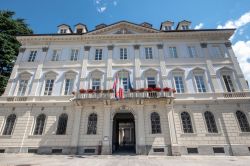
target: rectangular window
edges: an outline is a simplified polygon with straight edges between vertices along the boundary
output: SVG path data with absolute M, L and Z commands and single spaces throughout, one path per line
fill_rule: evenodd
M 35 59 L 37 54 L 37 51 L 31 51 L 29 57 L 28 62 L 34 62 Z
M 147 77 L 147 80 L 148 88 L 155 88 L 156 86 L 156 84 L 155 77 Z
M 224 148 L 222 147 L 213 147 L 213 152 L 216 153 L 225 153 L 224 150 Z
M 235 92 L 235 90 L 231 79 L 230 75 L 223 75 L 223 79 L 227 90 L 227 92 Z
M 189 154 L 198 154 L 198 148 L 187 148 L 188 155 Z
M 53 50 L 52 57 L 51 61 L 58 61 L 59 59 L 59 50 Z
M 45 91 L 44 90 L 44 95 L 51 95 L 52 93 L 54 81 L 53 79 L 49 79 L 51 80 L 46 80 Z
M 178 93 L 184 93 L 184 85 L 182 76 L 174 76 L 175 86 L 177 94 Z
M 188 46 L 189 55 L 192 59 L 193 58 L 197 56 L 196 50 L 194 46 Z
M 65 86 L 64 95 L 70 95 L 73 89 L 73 87 L 74 79 L 66 79 L 65 82 Z
M 164 27 L 165 31 L 173 30 L 172 29 L 172 27 L 170 26 L 166 26 Z
M 120 58 L 121 60 L 125 60 L 128 59 L 127 54 L 127 48 L 120 48 Z
M 62 29 L 61 28 L 60 33 L 63 34 L 67 33 L 67 29 Z
M 95 60 L 102 60 L 102 49 L 96 49 L 95 56 Z
M 101 89 L 100 84 L 101 86 L 101 80 L 99 79 L 94 78 L 96 79 L 92 79 L 92 89 L 95 90 L 100 90 Z
M 218 46 L 214 46 L 212 47 L 213 55 L 214 57 L 218 57 L 222 56 L 222 52 L 220 47 Z
M 28 82 L 28 80 L 20 80 L 18 92 L 18 94 L 16 95 L 20 96 L 24 96 L 27 88 Z
M 153 59 L 153 57 L 152 48 L 150 47 L 146 47 L 145 49 L 145 53 L 146 59 Z
M 189 26 L 187 25 L 182 25 L 182 30 L 188 30 L 189 28 Z
M 77 49 L 72 49 L 71 51 L 71 55 L 70 60 L 73 61 L 77 61 L 78 59 L 79 50 Z
M 177 51 L 176 47 L 169 47 L 170 57 L 173 58 L 177 58 L 178 56 L 177 55 Z
M 202 75 L 196 75 L 195 78 L 197 88 L 198 92 L 206 92 L 206 89 L 204 79 Z

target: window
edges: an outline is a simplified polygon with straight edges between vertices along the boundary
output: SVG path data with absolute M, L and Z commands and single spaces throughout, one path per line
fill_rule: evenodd
M 28 62 L 34 62 L 34 61 L 36 57 L 37 51 L 31 51 L 29 57 Z
M 213 152 L 216 153 L 225 153 L 224 150 L 224 148 L 222 147 L 213 147 Z
M 189 26 L 187 25 L 182 25 L 181 28 L 182 26 L 182 30 L 188 30 L 189 28 Z
M 150 47 L 146 47 L 145 49 L 145 53 L 146 59 L 153 59 L 153 57 L 152 48 Z
M 28 80 L 20 80 L 19 85 L 18 91 L 17 95 L 20 96 L 24 96 L 27 88 L 28 82 Z
M 51 61 L 58 61 L 59 59 L 59 50 L 53 50 L 52 58 Z
M 121 60 L 125 60 L 128 59 L 127 54 L 127 48 L 120 48 L 120 58 Z
M 230 75 L 223 75 L 223 79 L 227 90 L 227 92 L 235 92 L 235 90 L 231 79 Z
M 3 135 L 11 135 L 12 133 L 16 118 L 16 115 L 14 114 L 12 114 L 8 116 L 6 120 L 6 123 L 4 128 Z
M 95 56 L 95 60 L 102 60 L 102 49 L 96 49 Z
M 186 133 L 193 133 L 192 122 L 191 123 L 191 118 L 189 114 L 190 113 L 184 112 L 182 112 L 181 115 L 182 122 L 183 128 L 183 132 Z
M 177 51 L 176 47 L 169 47 L 170 57 L 173 58 L 177 58 L 178 56 L 177 55 Z
M 83 29 L 81 28 L 77 28 L 76 32 L 79 34 L 81 34 L 83 31 Z
M 211 133 L 218 133 L 218 132 L 214 116 L 211 112 L 207 111 L 204 113 L 204 114 L 207 127 L 208 132 Z
M 174 79 L 176 91 L 178 93 L 184 93 L 185 92 L 184 89 L 184 85 L 182 76 L 174 76 Z
M 206 89 L 203 75 L 195 75 L 195 79 L 198 92 L 206 92 Z
M 66 134 L 66 130 L 67 126 L 68 115 L 66 114 L 61 114 L 59 118 L 57 129 L 56 135 L 57 134 L 58 135 L 62 135 Z
M 188 155 L 189 154 L 198 154 L 198 148 L 187 148 Z
M 67 29 L 62 29 L 61 28 L 60 33 L 63 34 L 67 33 Z
M 246 116 L 243 112 L 239 111 L 237 111 L 236 114 L 238 122 L 240 126 L 241 131 L 244 132 L 250 132 L 250 128 L 249 123 Z
M 151 122 L 152 134 L 154 134 L 161 133 L 161 129 L 160 118 L 159 114 L 155 112 L 151 113 Z
M 156 84 L 155 77 L 147 77 L 147 80 L 148 88 L 155 88 L 156 86 Z
M 74 79 L 66 79 L 65 82 L 65 86 L 64 95 L 70 95 L 73 89 Z
M 213 55 L 214 57 L 218 57 L 222 56 L 222 52 L 220 46 L 212 46 Z
M 92 89 L 95 90 L 100 90 L 101 89 L 100 84 L 101 86 L 101 80 L 98 78 L 93 78 L 92 81 Z
M 48 79 L 50 80 L 46 80 L 45 91 L 44 90 L 44 95 L 51 95 L 52 93 L 54 81 L 53 79 Z
M 72 49 L 71 51 L 71 55 L 70 60 L 73 61 L 77 61 L 78 59 L 79 50 L 77 49 Z
M 97 115 L 93 113 L 90 115 L 89 114 L 88 121 L 88 125 L 87 134 L 96 134 L 97 126 Z
M 197 53 L 195 47 L 193 46 L 188 46 L 188 50 L 190 58 L 192 58 L 197 57 Z
M 34 131 L 34 135 L 42 135 L 44 129 L 45 121 L 46 117 L 45 114 L 41 114 L 37 117 L 36 121 L 35 130 Z
M 164 29 L 166 31 L 172 30 L 172 27 L 170 26 L 165 26 Z

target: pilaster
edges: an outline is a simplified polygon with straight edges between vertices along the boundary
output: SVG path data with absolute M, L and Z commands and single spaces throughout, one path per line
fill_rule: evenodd
M 163 87 L 167 87 L 167 78 L 166 65 L 164 57 L 163 46 L 163 44 L 158 44 L 157 46 L 158 50 L 160 65 L 161 77 L 162 81 L 162 85 Z
M 74 116 L 73 127 L 72 131 L 71 146 L 73 148 L 75 148 L 75 152 L 74 153 L 78 152 L 77 151 L 77 149 L 79 138 L 79 133 L 81 120 L 82 108 L 81 106 L 75 106 L 74 111 Z
M 83 88 L 84 89 L 88 89 L 87 84 L 88 80 L 86 79 L 87 77 L 87 65 L 89 57 L 90 52 L 90 48 L 92 47 L 89 46 L 85 46 L 84 49 L 83 59 L 82 63 L 82 67 L 80 77 L 80 84 L 79 89 Z
M 140 45 L 134 45 L 134 54 L 135 58 L 134 63 L 135 68 L 134 71 L 135 85 L 135 89 L 138 89 L 142 87 L 141 84 L 141 80 L 140 65 L 141 65 L 140 58 Z
M 103 132 L 102 149 L 102 154 L 108 155 L 106 154 L 111 154 L 111 147 L 112 149 L 111 142 L 112 144 L 111 135 L 111 127 L 110 123 L 111 119 L 111 106 L 105 106 L 104 109 L 104 117 Z
M 106 73 L 106 89 L 110 89 L 112 86 L 112 77 L 113 79 L 112 72 L 112 64 L 113 50 L 114 46 L 113 45 L 109 45 L 108 48 L 108 49 L 107 65 L 105 66 L 107 66 Z
M 137 107 L 137 115 L 138 113 L 137 120 L 137 131 L 135 132 L 139 133 L 137 135 L 136 141 L 137 139 L 137 154 L 146 154 L 146 147 L 145 136 L 145 132 L 144 115 L 144 106 L 140 104 L 139 104 L 135 107 Z

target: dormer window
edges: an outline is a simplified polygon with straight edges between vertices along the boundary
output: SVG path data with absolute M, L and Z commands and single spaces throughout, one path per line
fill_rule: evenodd
M 182 25 L 182 30 L 188 30 L 189 28 L 189 26 L 187 25 Z
M 170 26 L 164 26 L 164 30 L 167 31 L 172 30 L 172 27 Z
M 61 29 L 60 32 L 62 34 L 66 34 L 67 33 L 67 29 Z
M 81 34 L 83 31 L 83 29 L 81 28 L 79 28 L 76 30 L 78 34 Z

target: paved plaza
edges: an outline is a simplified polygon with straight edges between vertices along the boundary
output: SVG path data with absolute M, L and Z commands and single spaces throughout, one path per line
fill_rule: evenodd
M 81 156 L 59 155 L 44 155 L 22 154 L 0 154 L 0 166 L 65 166 L 125 166 L 164 166 L 162 165 L 171 166 L 201 166 L 199 165 L 206 166 L 249 166 L 250 160 L 250 156 L 242 156 L 238 157 L 234 156 L 183 156 L 179 157 L 169 156 L 144 156 L 116 155 L 94 156 Z

